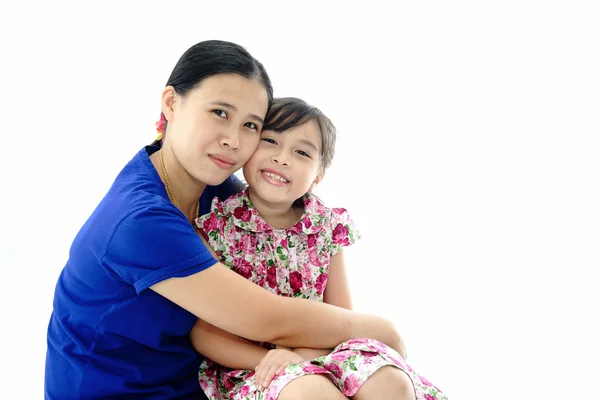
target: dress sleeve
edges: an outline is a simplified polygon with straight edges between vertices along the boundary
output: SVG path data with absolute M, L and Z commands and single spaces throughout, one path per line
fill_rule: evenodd
M 331 219 L 331 232 L 330 255 L 333 256 L 339 252 L 345 247 L 353 244 L 360 238 L 360 234 L 348 212 L 342 208 L 334 208 L 330 210 L 332 214 Z
M 223 202 L 216 196 L 211 203 L 211 208 L 209 213 L 201 216 L 196 220 L 196 225 L 199 231 L 220 259 L 223 252 L 223 239 L 224 234 L 225 218 L 223 210 Z
M 124 281 L 134 286 L 138 294 L 157 283 L 173 277 L 184 277 L 194 274 L 214 265 L 216 261 L 194 230 L 192 226 L 174 206 L 169 207 L 150 207 L 141 209 L 131 213 L 121 221 L 115 229 L 101 261 L 106 271 L 117 276 Z

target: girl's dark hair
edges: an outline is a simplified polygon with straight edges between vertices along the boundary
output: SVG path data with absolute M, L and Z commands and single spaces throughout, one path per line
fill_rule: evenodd
M 187 50 L 180 58 L 174 68 L 165 86 L 172 86 L 177 94 L 183 97 L 191 90 L 195 88 L 205 79 L 218 74 L 227 73 L 234 73 L 250 79 L 256 79 L 260 81 L 267 91 L 269 104 L 273 101 L 273 88 L 269 77 L 263 65 L 246 51 L 242 46 L 229 42 L 217 40 L 208 40 L 196 44 Z M 156 140 L 153 145 L 161 146 L 161 141 Z
M 322 142 L 322 147 L 320 156 L 323 170 L 327 169 L 331 164 L 335 153 L 336 129 L 330 119 L 317 108 L 308 104 L 304 101 L 300 99 L 292 97 L 274 99 L 265 119 L 265 124 L 262 130 L 268 130 L 280 133 L 293 128 L 304 124 L 312 120 L 316 120 L 320 127 Z

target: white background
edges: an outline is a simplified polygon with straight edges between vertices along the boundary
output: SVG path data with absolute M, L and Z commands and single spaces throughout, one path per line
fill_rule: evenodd
M 153 140 L 161 90 L 181 53 L 200 40 L 223 39 L 241 44 L 266 65 L 278 96 L 298 96 L 321 108 L 338 125 L 340 138 L 335 161 L 317 192 L 330 205 L 348 208 L 364 238 L 347 252 L 356 309 L 388 316 L 397 324 L 407 343 L 410 364 L 456 400 L 597 398 L 599 376 L 598 278 L 591 278 L 600 265 L 600 15 L 593 1 L 512 1 L 330 2 L 203 1 L 185 2 L 18 2 L 1 5 L 1 151 L 0 264 L 2 398 L 42 398 L 47 327 L 55 282 L 65 262 L 71 240 L 126 162 L 144 145 Z

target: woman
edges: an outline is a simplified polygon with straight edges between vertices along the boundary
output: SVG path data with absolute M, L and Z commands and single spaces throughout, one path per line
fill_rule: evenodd
M 197 371 L 202 358 L 193 348 L 188 336 L 197 318 L 237 335 L 288 347 L 332 348 L 339 343 L 355 337 L 371 337 L 400 350 L 401 340 L 390 322 L 379 317 L 357 313 L 311 301 L 279 297 L 249 282 L 214 259 L 195 230 L 194 219 L 209 211 L 211 199 L 216 195 L 223 199 L 242 188 L 232 176 L 249 158 L 258 146 L 263 122 L 272 98 L 271 82 L 262 65 L 240 46 L 222 41 L 206 41 L 194 45 L 184 53 L 176 65 L 163 91 L 161 105 L 166 127 L 164 140 L 141 150 L 122 170 L 106 195 L 78 233 L 71 247 L 69 258 L 58 280 L 48 332 L 48 348 L 46 362 L 45 397 L 51 399 L 118 397 L 137 398 L 203 398 L 197 379 Z M 318 383 L 312 389 L 318 395 Z

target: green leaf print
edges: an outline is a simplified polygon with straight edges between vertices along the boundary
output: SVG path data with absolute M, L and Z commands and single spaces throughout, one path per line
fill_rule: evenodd
M 284 248 L 282 246 L 278 246 L 276 251 L 280 260 L 284 261 L 288 260 L 288 255 L 284 252 Z

